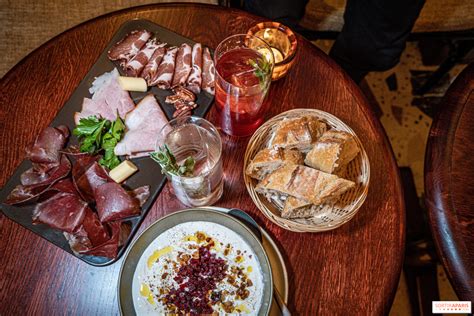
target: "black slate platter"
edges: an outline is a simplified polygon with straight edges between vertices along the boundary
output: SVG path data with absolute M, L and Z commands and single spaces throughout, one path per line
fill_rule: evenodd
M 131 225 L 131 232 L 126 242 L 119 250 L 117 258 L 113 259 L 95 256 L 76 256 L 71 250 L 68 243 L 62 233 L 42 224 L 32 224 L 32 212 L 34 208 L 34 203 L 21 206 L 12 206 L 1 203 L 1 211 L 9 218 L 87 263 L 96 266 L 104 266 L 115 262 L 125 251 L 131 240 L 166 182 L 166 177 L 161 174 L 161 168 L 148 157 L 131 159 L 138 168 L 138 172 L 126 180 L 125 188 L 132 189 L 149 184 L 151 193 L 150 197 L 142 208 L 141 215 L 127 220 Z M 67 125 L 71 131 L 75 126 L 73 118 L 74 113 L 80 111 L 84 97 L 90 97 L 89 89 L 96 77 L 112 70 L 116 67 L 122 75 L 124 74 L 119 65 L 111 62 L 107 56 L 107 51 L 117 42 L 132 30 L 144 28 L 154 33 L 154 37 L 170 45 L 177 46 L 183 43 L 194 44 L 195 42 L 147 20 L 132 20 L 123 24 L 113 37 L 96 62 L 49 126 Z M 168 119 L 172 119 L 174 108 L 171 104 L 165 104 L 164 99 L 173 92 L 152 87 L 147 93 L 131 92 L 132 99 L 137 103 L 145 96 L 150 93 L 154 94 Z M 19 166 L 0 192 L 0 201 L 4 201 L 13 188 L 20 184 L 20 177 L 23 172 L 30 168 L 32 163 L 25 159 Z M 209 110 L 213 102 L 213 96 L 201 91 L 196 102 L 199 106 L 194 110 L 193 115 L 203 117 Z M 75 136 L 70 136 L 69 145 L 78 143 Z

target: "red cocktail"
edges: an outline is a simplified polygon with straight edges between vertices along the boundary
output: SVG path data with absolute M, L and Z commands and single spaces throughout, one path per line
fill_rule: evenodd
M 273 65 L 273 57 L 269 46 L 261 39 L 245 35 L 234 35 L 223 41 L 217 48 L 215 53 L 216 75 L 216 108 L 220 125 L 225 133 L 235 136 L 247 136 L 251 134 L 260 126 L 264 119 L 265 109 L 264 102 L 271 80 Z

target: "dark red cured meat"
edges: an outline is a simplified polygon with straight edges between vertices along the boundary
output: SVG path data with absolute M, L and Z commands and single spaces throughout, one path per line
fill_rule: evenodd
M 81 196 L 88 202 L 94 202 L 94 190 L 98 187 L 107 182 L 112 181 L 108 176 L 108 175 L 104 168 L 97 163 L 98 156 L 84 156 L 77 160 L 73 167 L 72 171 L 72 175 L 74 183 Z
M 85 216 L 85 210 L 87 207 L 87 203 L 82 200 L 78 195 L 65 192 L 61 192 L 56 194 L 47 200 L 37 204 L 33 212 L 33 223 L 35 224 L 42 223 L 47 225 L 54 229 L 57 229 L 65 232 L 72 233 L 82 224 Z
M 146 30 L 134 30 L 128 34 L 121 40 L 112 47 L 108 52 L 108 56 L 110 60 L 119 60 L 125 64 L 135 56 L 145 44 L 153 34 Z
M 56 167 L 49 170 L 45 176 L 42 181 L 34 184 L 26 185 L 19 185 L 13 189 L 8 196 L 5 203 L 11 205 L 18 204 L 30 201 L 37 197 L 45 191 L 52 185 L 68 175 L 71 169 L 71 164 L 68 158 L 64 155 L 61 156 L 60 164 Z M 32 183 L 29 180 L 21 179 L 28 183 Z M 37 179 L 42 178 L 35 175 L 34 178 Z M 33 173 L 30 174 L 33 176 Z M 27 171 L 28 173 L 31 171 Z
M 86 255 L 91 255 L 105 257 L 110 258 L 114 258 L 117 256 L 120 238 L 121 232 L 121 222 L 112 222 L 107 224 L 109 225 L 111 232 L 111 237 L 105 242 L 86 250 L 81 252 L 81 254 Z
M 130 195 L 121 185 L 114 182 L 109 182 L 98 187 L 95 191 L 95 196 L 97 211 L 101 222 L 108 222 L 122 219 L 136 215 L 140 213 L 140 205 L 138 200 Z
M 152 83 L 156 80 L 157 72 L 159 66 L 166 52 L 165 43 L 163 43 L 158 45 L 157 49 L 156 49 L 146 65 L 145 66 L 140 75 L 143 78 L 147 81 L 147 86 L 152 86 Z
M 150 186 L 146 185 L 135 189 L 131 191 L 129 191 L 129 194 L 134 198 L 138 200 L 140 206 L 141 208 L 148 199 L 150 195 Z
M 39 197 L 38 202 L 42 202 L 61 192 L 69 193 L 73 194 L 78 195 L 78 193 L 73 183 L 71 178 L 65 178 L 57 182 L 44 191 Z
M 59 126 L 56 128 L 52 127 L 48 127 L 41 132 L 36 139 L 34 143 L 26 148 L 26 158 L 30 159 L 34 164 L 44 163 L 49 164 L 54 163 L 58 164 L 60 159 L 60 151 L 64 146 L 69 136 L 69 130 L 64 126 Z

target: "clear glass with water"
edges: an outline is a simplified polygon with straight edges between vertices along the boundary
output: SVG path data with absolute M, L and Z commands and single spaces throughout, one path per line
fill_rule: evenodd
M 194 169 L 191 175 L 181 176 L 164 171 L 171 183 L 176 197 L 184 204 L 188 206 L 200 206 L 211 205 L 219 200 L 222 194 L 223 190 L 222 149 L 222 142 L 218 131 L 211 123 L 204 119 L 192 116 L 171 120 L 167 125 L 162 128 L 156 149 L 162 148 L 166 144 L 176 159 L 176 162 L 180 167 L 188 157 L 194 158 Z

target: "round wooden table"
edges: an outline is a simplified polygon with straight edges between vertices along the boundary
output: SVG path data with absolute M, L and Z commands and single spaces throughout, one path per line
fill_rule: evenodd
M 462 300 L 474 301 L 474 145 L 474 64 L 471 64 L 461 73 L 449 89 L 441 103 L 442 108 L 434 120 L 429 135 L 425 165 L 425 174 L 426 202 L 431 228 L 439 255 L 458 297 Z
M 405 236 L 405 213 L 398 170 L 390 147 L 382 127 L 359 89 L 337 65 L 309 42 L 298 36 L 299 46 L 294 66 L 286 77 L 272 84 L 269 96 L 271 103 L 268 117 L 296 107 L 318 108 L 336 115 L 354 129 L 365 146 L 371 165 L 371 186 L 366 202 L 355 217 L 342 227 L 330 232 L 301 234 L 287 231 L 271 223 L 255 207 L 246 191 L 242 175 L 243 156 L 249 138 L 236 139 L 223 136 L 224 148 L 225 193 L 217 205 L 227 207 L 237 207 L 248 211 L 275 239 L 285 258 L 290 280 L 289 309 L 296 314 L 387 314 L 396 291 L 402 265 Z M 171 4 L 139 7 L 106 15 L 84 23 L 54 38 L 33 52 L 12 69 L 0 82 L 1 100 L 1 154 L 0 185 L 4 184 L 25 155 L 24 148 L 49 124 L 83 78 L 122 23 L 135 18 L 147 19 L 213 48 L 223 39 L 232 34 L 244 32 L 262 19 L 241 11 L 203 5 L 178 5 Z M 2 216 L 0 224 L 0 314 L 46 314 L 57 312 L 70 314 L 109 315 L 118 313 L 116 289 L 121 260 L 110 266 L 98 268 L 86 264 Z M 184 207 L 171 195 L 168 184 L 159 196 L 141 227 L 143 229 L 164 215 Z

